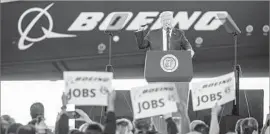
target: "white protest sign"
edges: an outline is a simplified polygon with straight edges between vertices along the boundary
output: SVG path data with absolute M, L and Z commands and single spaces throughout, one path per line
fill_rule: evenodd
M 217 103 L 220 105 L 222 105 L 234 100 L 235 100 L 235 73 L 233 72 L 222 76 L 216 77 L 209 80 L 200 82 L 192 83 L 192 94 L 193 110 L 196 111 L 200 110 L 209 109 L 213 107 Z
M 166 114 L 174 112 L 178 111 L 177 110 L 176 102 L 179 100 L 176 87 L 173 83 L 157 83 L 153 84 L 150 84 L 146 86 L 140 87 L 132 88 L 130 92 L 131 96 L 132 107 L 133 107 L 134 118 L 137 119 L 149 117 Z
M 65 92 L 68 97 L 68 102 L 69 104 L 82 105 L 91 105 L 106 106 L 108 102 L 107 101 L 108 91 L 109 93 L 112 89 L 112 82 L 113 74 L 109 72 L 79 72 L 73 71 L 75 72 L 64 72 L 65 88 Z

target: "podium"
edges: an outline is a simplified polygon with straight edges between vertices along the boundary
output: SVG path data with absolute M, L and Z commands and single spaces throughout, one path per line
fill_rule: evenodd
M 191 54 L 189 51 L 172 50 L 168 51 L 156 51 L 150 50 L 152 51 L 147 51 L 146 56 L 144 74 L 145 79 L 149 82 L 190 82 L 193 76 L 193 68 Z
M 144 75 L 144 76 L 148 83 L 155 82 L 168 82 L 175 83 L 178 93 L 179 98 L 183 103 L 187 103 L 188 97 L 189 87 L 189 83 L 191 80 L 193 76 L 193 67 L 191 55 L 191 52 L 187 51 L 176 50 L 164 51 L 159 51 L 151 50 L 146 52 Z M 166 123 L 164 120 L 159 118 L 159 116 L 155 116 L 157 117 L 153 117 L 154 124 L 164 124 L 162 125 L 157 125 L 157 128 L 160 133 L 167 134 L 167 130 Z M 178 117 L 180 117 L 180 113 L 178 111 L 177 113 L 173 113 L 173 116 Z

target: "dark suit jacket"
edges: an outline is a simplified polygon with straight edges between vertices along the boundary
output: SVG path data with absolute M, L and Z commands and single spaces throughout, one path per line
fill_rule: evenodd
M 140 49 L 150 48 L 150 50 L 163 50 L 163 33 L 162 29 L 156 29 L 158 30 L 145 31 L 147 30 L 141 31 L 139 31 L 135 32 L 135 35 L 137 44 Z M 171 35 L 170 44 L 170 50 L 183 50 L 192 49 L 192 47 L 189 42 L 185 36 L 184 31 L 174 28 L 172 31 Z

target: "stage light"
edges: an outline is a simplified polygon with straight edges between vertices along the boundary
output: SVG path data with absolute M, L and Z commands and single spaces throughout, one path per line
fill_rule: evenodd
M 196 47 L 201 47 L 201 46 L 203 42 L 203 38 L 202 37 L 198 37 L 195 39 Z
M 252 25 L 248 25 L 246 28 L 246 32 L 249 33 L 253 32 L 253 26 Z
M 98 45 L 98 53 L 101 54 L 102 54 L 105 49 L 106 49 L 106 45 L 103 43 L 102 43 Z
M 119 39 L 119 35 L 118 37 L 117 35 L 113 37 L 113 41 L 116 42 L 118 42 L 120 38 Z
M 264 34 L 265 33 L 269 32 L 269 26 L 268 25 L 264 25 L 262 31 L 263 29 Z

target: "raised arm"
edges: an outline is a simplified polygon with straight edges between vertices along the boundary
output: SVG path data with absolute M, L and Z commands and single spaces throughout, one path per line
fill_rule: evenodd
M 69 118 L 66 114 L 67 96 L 66 98 L 66 96 L 63 92 L 62 99 L 62 104 L 61 111 L 58 115 L 56 121 L 55 130 L 55 134 L 67 134 L 69 131 Z
M 115 134 L 116 130 L 116 123 L 115 108 L 115 99 L 116 95 L 115 91 L 111 91 L 113 92 L 109 93 L 108 97 L 108 101 L 107 114 L 105 125 L 104 134 Z
M 174 122 L 172 118 L 172 114 L 170 113 L 171 114 L 167 114 L 163 116 L 167 124 L 167 134 L 177 134 L 178 132 L 177 126 L 175 122 Z
M 180 101 L 178 104 L 177 102 L 178 106 L 178 111 L 180 112 L 181 120 L 181 132 L 179 133 L 183 134 L 186 134 L 190 132 L 190 119 L 188 113 L 188 109 L 187 104 L 184 104 L 186 103 Z
M 211 119 L 210 128 L 209 134 L 219 134 L 220 130 L 218 119 L 218 115 L 221 110 L 221 106 L 220 106 L 216 104 L 212 109 L 211 115 Z
M 150 47 L 150 35 L 149 37 L 150 31 L 146 30 L 146 29 L 145 27 L 141 27 L 136 31 L 135 32 L 135 36 L 136 42 L 138 46 L 139 49 L 145 49 L 149 47 Z

